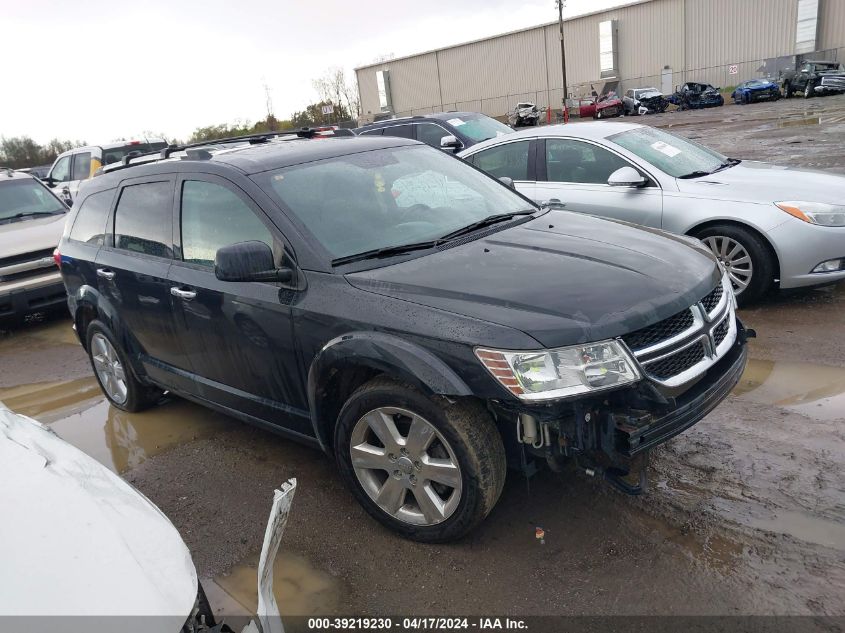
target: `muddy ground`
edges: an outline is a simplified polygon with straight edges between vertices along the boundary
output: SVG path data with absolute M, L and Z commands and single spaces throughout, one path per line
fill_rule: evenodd
M 63 316 L 36 321 L 0 337 L 0 398 L 11 408 L 51 424 L 57 432 L 127 478 L 165 511 L 184 536 L 215 608 L 227 614 L 248 613 L 255 605 L 255 565 L 274 488 L 293 475 L 300 481 L 278 568 L 277 588 L 283 613 L 312 614 L 663 614 L 845 614 L 845 285 L 773 297 L 740 315 L 760 336 L 751 343 L 751 362 L 737 390 L 708 418 L 653 453 L 649 495 L 627 498 L 578 473 L 544 473 L 529 481 L 511 475 L 499 503 L 484 525 L 460 543 L 431 546 L 404 541 L 373 522 L 345 491 L 331 462 L 320 453 L 178 399 L 141 414 L 127 414 L 109 407 L 101 396 L 84 355 Z M 731 156 L 845 172 L 845 96 L 650 116 L 644 120 L 699 140 Z M 543 544 L 534 537 L 536 526 L 546 531 Z

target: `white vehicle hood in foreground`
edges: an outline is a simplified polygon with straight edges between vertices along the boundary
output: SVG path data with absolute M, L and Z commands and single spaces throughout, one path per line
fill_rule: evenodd
M 76 448 L 63 441 L 47 427 L 31 419 L 12 413 L 0 402 L 0 506 L 3 510 L 0 534 L 0 615 L 69 615 L 170 616 L 156 622 L 165 630 L 178 631 L 191 613 L 197 593 L 197 575 L 188 550 L 176 528 L 149 500 L 112 472 Z
M 5 257 L 31 252 L 55 248 L 61 239 L 67 217 L 67 212 L 53 216 L 47 216 L 0 224 L 0 252 Z
M 714 200 L 746 201 L 760 203 L 800 200 L 839 204 L 845 199 L 845 177 L 835 174 L 803 169 L 778 166 L 754 161 L 745 161 L 733 167 L 719 171 L 711 175 L 692 179 L 677 179 L 679 189 L 682 193 Z

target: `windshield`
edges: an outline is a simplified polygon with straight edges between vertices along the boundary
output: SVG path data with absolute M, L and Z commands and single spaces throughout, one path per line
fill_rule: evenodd
M 842 64 L 834 62 L 828 63 L 815 63 L 815 70 L 820 71 L 825 71 L 836 70 L 841 71 L 845 70 Z
M 142 142 L 140 143 L 128 144 L 124 146 L 106 149 L 103 150 L 103 159 L 102 164 L 107 165 L 118 162 L 124 158 L 128 153 L 133 152 L 146 153 L 163 149 L 168 146 L 166 142 Z
M 50 193 L 45 187 L 34 180 L 28 178 L 19 180 L 15 180 L 0 184 L 0 222 L 6 222 L 18 216 L 25 219 L 42 215 L 64 213 L 66 209 L 55 196 Z
M 645 126 L 609 136 L 609 140 L 626 149 L 647 162 L 673 177 L 678 177 L 697 172 L 711 172 L 724 165 L 728 160 L 725 156 L 691 141 L 658 129 Z
M 254 177 L 267 192 L 283 204 L 335 259 L 374 250 L 438 239 L 456 230 L 494 214 L 509 213 L 531 208 L 530 204 L 511 190 L 463 162 L 427 146 L 406 146 L 364 152 L 317 161 L 260 174 Z
M 769 84 L 769 82 L 764 80 L 751 80 L 747 82 L 746 82 L 745 86 L 748 87 L 765 86 Z
M 645 88 L 635 92 L 635 98 L 646 98 L 652 96 L 658 95 L 661 93 L 654 88 Z
M 480 142 L 492 138 L 512 133 L 514 130 L 508 126 L 490 117 L 483 115 L 470 115 L 462 114 L 446 120 L 448 123 L 457 128 L 465 135 L 475 142 Z M 519 107 L 530 106 L 530 104 L 521 104 Z

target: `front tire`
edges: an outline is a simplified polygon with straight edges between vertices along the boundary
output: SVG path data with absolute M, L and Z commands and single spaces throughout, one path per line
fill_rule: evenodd
M 423 542 L 446 542 L 462 537 L 480 523 L 490 512 L 499 498 L 505 481 L 506 463 L 502 440 L 488 412 L 478 402 L 426 396 L 414 388 L 380 376 L 357 389 L 344 405 L 339 415 L 334 435 L 336 460 L 343 479 L 366 511 L 385 526 L 407 538 Z
M 792 95 L 792 90 L 791 83 L 787 81 L 785 81 L 783 85 L 783 88 L 784 98 L 790 98 Z
M 724 265 L 731 280 L 737 301 L 740 305 L 745 306 L 755 301 L 768 291 L 772 285 L 775 263 L 767 246 L 759 236 L 745 228 L 728 224 L 710 226 L 694 235 L 703 242 Z
M 814 96 L 814 92 L 812 82 L 808 80 L 805 86 L 803 94 L 804 98 L 808 99 Z
M 131 368 L 124 353 L 111 332 L 102 322 L 94 320 L 89 324 L 86 336 L 86 346 L 91 364 L 102 391 L 112 405 L 124 411 L 135 412 L 148 408 L 157 402 L 164 393 L 159 389 L 145 385 L 138 380 Z

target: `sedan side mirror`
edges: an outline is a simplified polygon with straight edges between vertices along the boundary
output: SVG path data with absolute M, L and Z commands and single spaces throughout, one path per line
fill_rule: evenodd
M 440 143 L 440 148 L 444 150 L 449 150 L 453 152 L 457 152 L 463 148 L 463 143 L 453 135 L 442 136 Z
M 289 268 L 275 268 L 272 250 L 268 245 L 260 241 L 244 241 L 220 248 L 216 253 L 214 266 L 215 276 L 222 281 L 277 281 L 286 282 L 291 280 L 293 276 L 293 270 Z
M 636 170 L 628 165 L 613 172 L 608 179 L 607 184 L 611 186 L 628 187 L 643 187 L 647 182 L 646 178 Z
M 510 188 L 515 189 L 515 187 L 513 179 L 509 177 L 505 176 L 501 177 L 499 177 L 498 180 Z

